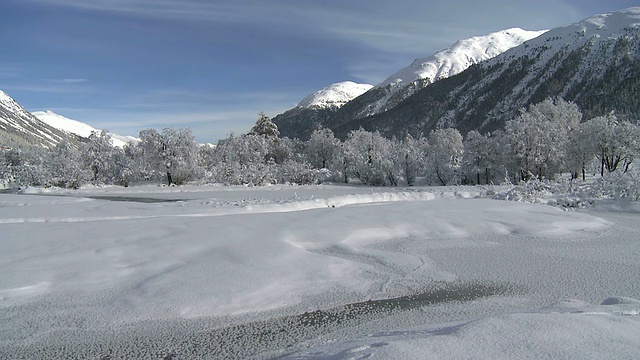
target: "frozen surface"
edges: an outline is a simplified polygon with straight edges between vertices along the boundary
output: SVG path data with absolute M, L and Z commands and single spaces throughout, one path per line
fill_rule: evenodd
M 426 352 L 436 358 L 518 358 L 536 356 L 583 358 L 590 351 L 619 358 L 636 358 L 640 353 L 640 305 L 640 269 L 637 213 L 623 206 L 609 205 L 583 212 L 566 212 L 550 206 L 478 198 L 478 188 L 375 188 L 322 185 L 255 188 L 218 186 L 169 188 L 153 186 L 46 191 L 29 189 L 22 194 L 0 194 L 0 358 L 89 358 L 109 355 L 113 358 L 266 358 L 286 355 L 292 358 L 423 358 Z

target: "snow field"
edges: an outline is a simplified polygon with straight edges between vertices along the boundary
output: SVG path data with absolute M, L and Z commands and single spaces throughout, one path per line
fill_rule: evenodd
M 563 310 L 557 315 L 541 308 L 560 299 L 575 299 L 596 304 L 613 295 L 640 299 L 636 214 L 625 212 L 567 212 L 548 206 L 477 198 L 478 188 L 435 188 L 381 189 L 327 185 L 254 188 L 234 187 L 160 187 L 104 188 L 26 194 L 0 194 L 0 272 L 0 358 L 90 357 L 100 356 L 154 358 L 173 353 L 175 358 L 263 357 L 280 355 L 333 340 L 318 353 L 345 359 L 370 353 L 380 358 L 411 358 L 432 350 L 435 358 L 463 356 L 474 347 L 478 358 L 519 356 L 526 353 L 527 347 L 507 347 L 531 328 L 533 352 L 544 350 L 544 335 L 555 323 L 572 333 L 577 344 L 566 351 L 579 357 L 585 338 L 612 326 L 616 331 L 603 335 L 593 346 L 609 340 L 623 342 L 617 354 L 622 355 L 638 350 L 638 342 L 628 342 L 638 321 L 636 305 L 629 301 L 598 307 L 580 303 L 594 320 Z M 409 310 L 378 308 L 375 301 L 439 290 L 450 291 L 450 298 Z M 446 334 L 467 334 L 452 352 L 443 351 L 456 339 L 431 334 L 429 330 L 390 335 L 392 330 L 418 326 L 429 328 L 454 321 L 460 326 Z M 312 325 L 301 321 L 320 309 L 347 315 L 343 310 L 362 302 L 371 306 L 371 311 L 357 311 L 338 320 Z M 506 289 L 474 300 L 455 300 L 458 289 L 475 284 Z M 563 354 L 554 344 L 544 354 Z M 183 201 L 144 203 L 147 198 Z M 371 333 L 384 340 L 359 339 Z M 499 336 L 513 330 L 513 337 Z

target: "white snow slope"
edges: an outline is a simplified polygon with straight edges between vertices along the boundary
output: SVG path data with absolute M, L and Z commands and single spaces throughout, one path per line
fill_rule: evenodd
M 547 31 L 529 31 L 518 28 L 512 28 L 483 36 L 479 36 L 459 41 L 452 46 L 428 57 L 417 59 L 410 65 L 391 76 L 375 87 L 384 87 L 391 85 L 398 87 L 404 87 L 410 85 L 413 81 L 425 79 L 429 83 L 458 74 L 472 65 L 494 57 L 529 40 L 541 35 Z
M 637 212 L 613 211 L 566 212 L 550 206 L 474 198 L 480 193 L 476 187 L 389 189 L 324 185 L 320 186 L 226 187 L 148 187 L 83 189 L 0 195 L 0 358 L 268 358 L 283 355 L 293 359 L 522 358 L 638 358 L 640 351 L 640 306 L 633 298 L 640 299 L 640 272 Z M 375 301 L 417 294 L 432 294 L 438 290 L 445 292 L 425 303 L 414 297 L 390 305 Z M 148 203 L 153 199 L 182 201 Z
M 75 120 L 67 118 L 61 115 L 57 114 L 50 110 L 45 111 L 36 111 L 31 113 L 40 120 L 53 127 L 66 132 L 77 135 L 84 138 L 88 138 L 93 132 L 99 132 L 101 131 L 85 123 Z M 108 133 L 113 142 L 113 146 L 122 147 L 130 142 L 138 143 L 139 139 L 129 136 L 123 136 L 111 133 Z
M 335 109 L 342 106 L 348 102 L 364 93 L 373 87 L 373 85 L 356 83 L 348 81 L 336 83 L 315 92 L 305 97 L 296 107 L 311 108 L 315 107 L 320 108 L 331 108 Z
M 0 128 L 9 132 L 20 132 L 31 136 L 44 146 L 55 146 L 65 135 L 54 128 L 53 129 L 36 118 L 28 112 L 4 91 L 0 90 Z

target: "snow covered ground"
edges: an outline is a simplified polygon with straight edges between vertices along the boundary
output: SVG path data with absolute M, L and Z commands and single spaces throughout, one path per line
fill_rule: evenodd
M 639 358 L 640 350 L 640 301 L 640 227 L 638 207 L 609 202 L 579 211 L 565 211 L 553 206 L 480 198 L 480 188 L 377 188 L 324 185 L 320 186 L 222 187 L 113 187 L 49 191 L 28 189 L 23 194 L 0 194 L 0 359 L 98 358 L 175 358 L 405 359 L 412 358 Z

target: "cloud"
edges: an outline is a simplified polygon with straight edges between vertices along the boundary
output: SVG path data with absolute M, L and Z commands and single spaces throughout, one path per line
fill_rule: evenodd
M 21 76 L 22 72 L 20 68 L 8 66 L 0 65 L 0 78 L 16 78 L 20 76 Z
M 78 83 L 54 82 L 46 81 L 44 82 L 22 83 L 17 83 L 5 85 L 4 88 L 9 90 L 42 93 L 70 94 L 85 93 L 91 92 L 94 90 L 85 86 L 77 86 Z
M 89 81 L 88 79 L 80 78 L 64 78 L 62 79 L 47 79 L 47 82 L 57 84 L 74 84 L 85 83 Z

